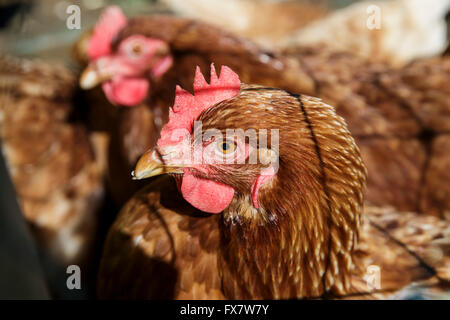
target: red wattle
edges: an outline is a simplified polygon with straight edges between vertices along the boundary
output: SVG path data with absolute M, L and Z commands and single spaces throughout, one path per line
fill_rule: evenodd
M 126 106 L 134 106 L 138 104 L 144 100 L 148 93 L 149 87 L 149 83 L 146 79 L 140 78 L 122 78 L 113 80 L 102 83 L 102 88 L 106 96 L 111 103 Z
M 183 176 L 181 186 L 181 192 L 184 199 L 196 208 L 202 211 L 216 214 L 221 212 L 229 206 L 234 196 L 234 189 L 231 187 L 214 181 L 198 178 L 189 173 L 185 173 Z

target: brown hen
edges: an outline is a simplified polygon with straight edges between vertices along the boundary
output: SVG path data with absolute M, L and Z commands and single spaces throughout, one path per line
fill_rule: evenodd
M 244 82 L 261 84 L 319 97 L 336 107 L 338 113 L 345 118 L 353 135 L 360 147 L 369 172 L 367 198 L 370 203 L 381 206 L 391 205 L 401 210 L 423 212 L 445 217 L 450 209 L 447 199 L 450 192 L 448 179 L 436 179 L 440 176 L 446 177 L 447 152 L 440 147 L 448 144 L 448 115 L 450 111 L 448 83 L 450 79 L 450 58 L 433 58 L 415 62 L 399 69 L 393 69 L 387 65 L 374 63 L 348 53 L 330 51 L 324 47 L 299 47 L 286 50 L 282 53 L 264 51 L 250 42 L 233 36 L 213 27 L 201 23 L 174 17 L 151 16 L 139 18 L 132 18 L 118 34 L 111 50 L 118 48 L 123 41 L 138 35 L 143 35 L 150 39 L 157 39 L 169 44 L 169 56 L 173 57 L 173 65 L 159 78 L 150 77 L 149 97 L 144 105 L 130 109 L 122 109 L 114 130 L 111 154 L 111 176 L 122 204 L 139 186 L 129 182 L 128 172 L 142 152 L 153 144 L 162 125 L 167 119 L 167 108 L 173 101 L 173 88 L 177 83 L 189 89 L 192 78 L 192 69 L 199 64 L 204 71 L 211 62 L 229 65 L 238 73 Z M 87 70 L 97 70 L 99 78 L 103 79 L 101 70 L 106 65 L 95 60 Z M 112 56 L 119 55 L 114 51 Z
M 369 171 L 366 198 L 370 203 L 380 206 L 391 205 L 403 211 L 426 212 L 437 216 L 446 217 L 450 209 L 449 203 L 450 187 L 447 167 L 449 156 L 447 145 L 450 141 L 449 129 L 450 119 L 450 86 L 450 57 L 438 57 L 414 62 L 400 69 L 394 69 L 382 64 L 375 64 L 347 53 L 329 51 L 322 47 L 290 49 L 285 53 L 296 57 L 315 83 L 314 95 L 336 107 L 337 113 L 344 117 L 361 150 L 363 159 Z
M 107 29 L 112 25 L 117 25 L 118 15 L 122 21 L 121 28 L 114 29 L 114 36 L 108 37 L 110 48 L 106 50 L 107 54 L 91 58 L 91 62 L 81 77 L 80 84 L 85 88 L 90 88 L 100 83 L 104 86 L 111 80 L 113 66 L 127 67 L 134 58 L 123 53 L 121 49 L 131 52 L 139 46 L 140 51 L 152 50 L 144 42 L 158 41 L 159 49 L 147 59 L 140 60 L 139 66 L 125 72 L 121 69 L 114 69 L 114 76 L 144 79 L 149 82 L 147 95 L 135 100 L 136 95 L 109 95 L 110 101 L 119 106 L 124 103 L 131 107 L 120 107 L 117 115 L 113 113 L 111 125 L 112 139 L 110 153 L 110 168 L 109 173 L 113 193 L 119 204 L 124 203 L 141 185 L 130 181 L 128 173 L 132 170 L 139 156 L 155 143 L 162 125 L 167 121 L 168 109 L 173 102 L 175 85 L 181 85 L 187 88 L 192 87 L 193 73 L 197 65 L 206 70 L 212 63 L 231 66 L 244 81 L 283 88 L 295 92 L 308 88 L 312 89 L 312 81 L 296 67 L 297 62 L 283 57 L 278 54 L 265 51 L 249 41 L 235 36 L 213 26 L 192 20 L 168 16 L 156 16 L 134 17 L 127 20 L 116 6 L 106 9 L 93 31 Z M 96 52 L 106 38 L 86 35 L 76 45 L 78 55 L 82 60 L 90 57 L 86 54 L 91 46 Z M 103 108 L 96 113 L 94 121 L 111 112 L 105 111 L 103 103 L 98 103 Z M 155 75 L 155 70 L 168 67 L 161 74 Z M 165 59 L 170 59 L 170 67 L 165 65 Z M 131 93 L 133 89 L 128 88 L 125 92 Z
M 67 266 L 73 264 L 84 265 L 92 253 L 92 242 L 94 238 L 97 219 L 97 212 L 103 197 L 103 164 L 100 158 L 103 136 L 89 136 L 83 127 L 72 122 L 71 117 L 76 77 L 63 66 L 51 65 L 42 62 L 1 57 L 0 62 L 0 133 L 2 148 L 18 197 L 21 208 L 34 233 L 43 252 L 54 264 L 64 268 L 63 277 Z M 55 277 L 56 269 L 47 270 L 49 278 Z M 63 286 L 64 281 L 59 278 L 57 286 Z
M 284 48 L 299 46 L 309 46 L 322 45 L 333 51 L 342 51 L 354 54 L 373 62 L 382 62 L 394 67 L 401 67 L 415 60 L 440 55 L 445 49 L 447 44 L 445 16 L 450 8 L 450 2 L 446 0 L 391 0 L 378 2 L 364 1 L 353 1 L 354 3 L 346 7 L 334 11 L 323 18 L 313 22 L 305 27 L 284 37 L 279 43 Z
M 173 174 L 175 179 L 168 177 L 158 179 L 135 195 L 125 206 L 110 231 L 106 242 L 100 270 L 98 291 L 101 298 L 258 299 L 341 297 L 369 297 L 390 295 L 413 281 L 437 277 L 435 266 L 448 270 L 448 261 L 441 256 L 427 264 L 392 238 L 414 225 L 415 214 L 397 225 L 384 225 L 387 219 L 399 220 L 402 216 L 375 209 L 362 219 L 362 195 L 365 178 L 365 170 L 357 147 L 342 118 L 336 115 L 333 108 L 316 99 L 266 87 L 242 85 L 235 93 L 206 106 L 201 104 L 202 95 L 220 96 L 214 90 L 228 90 L 230 84 L 218 87 L 213 83 L 206 90 L 202 78 L 197 72 L 193 98 L 184 98 L 185 92 L 178 90 L 172 116 L 162 131 L 158 146 L 140 159 L 134 173 L 135 178 L 143 178 L 167 172 Z M 237 145 L 230 150 L 251 150 L 246 159 L 254 152 L 266 163 L 223 164 L 214 157 L 205 163 L 187 162 L 184 151 L 187 142 L 194 149 L 201 143 L 206 144 L 204 154 L 216 140 L 201 140 L 196 132 L 192 137 L 174 138 L 171 133 L 184 127 L 189 128 L 194 120 L 202 122 L 202 136 L 213 128 L 223 133 L 228 129 L 261 130 L 279 129 L 279 149 L 275 152 L 273 143 L 265 145 L 260 139 L 253 145 L 241 136 L 226 144 Z M 442 237 L 442 243 L 448 243 L 448 224 L 428 216 L 433 230 L 420 229 L 431 239 Z M 368 267 L 376 264 L 382 271 L 382 288 L 369 288 L 364 278 Z M 410 234 L 406 242 L 429 253 L 425 243 L 434 248 L 433 243 Z M 274 165 L 273 151 L 277 155 L 278 170 L 261 183 L 260 176 Z M 233 159 L 239 159 L 239 151 L 232 151 Z M 224 200 L 230 188 L 233 198 Z M 436 281 L 440 286 L 446 281 L 438 277 Z M 358 245 L 359 231 L 363 231 L 362 240 Z
M 218 0 L 213 1 L 195 0 L 161 0 L 167 7 L 179 15 L 211 24 L 232 32 L 239 35 L 242 35 L 266 47 L 272 47 L 278 43 L 283 38 L 295 31 L 302 28 L 323 17 L 330 11 L 324 1 L 283 1 L 233 0 L 224 1 Z

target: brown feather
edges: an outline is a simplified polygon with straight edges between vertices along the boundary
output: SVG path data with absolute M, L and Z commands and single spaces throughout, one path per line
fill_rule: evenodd
M 84 264 L 90 257 L 97 219 L 97 211 L 102 200 L 103 191 L 102 176 L 105 165 L 99 161 L 100 154 L 94 152 L 99 151 L 104 140 L 102 136 L 89 136 L 84 127 L 72 121 L 74 91 L 76 82 L 75 75 L 66 68 L 60 65 L 8 57 L 0 57 L 0 134 L 2 147 L 17 194 L 20 205 L 25 216 L 45 253 L 49 255 L 59 264 Z
M 450 57 L 440 57 L 421 60 L 397 69 L 382 64 L 372 63 L 349 53 L 333 52 L 323 47 L 300 47 L 286 50 L 285 54 L 296 57 L 304 70 L 308 71 L 315 84 L 314 95 L 336 107 L 337 113 L 345 118 L 351 131 L 361 148 L 363 159 L 367 166 L 369 173 L 366 196 L 369 203 L 380 206 L 391 205 L 400 210 L 410 210 L 445 217 L 450 207 L 446 200 L 450 194 L 448 180 L 436 178 L 446 176 L 445 166 L 447 158 L 444 151 L 436 152 L 436 143 L 443 145 L 449 132 L 450 99 L 449 101 Z
M 157 228 L 161 232 L 168 233 L 166 241 L 172 241 L 176 259 L 170 264 L 178 272 L 172 298 L 219 297 L 201 292 L 193 287 L 210 288 L 196 278 L 198 270 L 190 265 L 200 266 L 202 276 L 205 271 L 202 262 L 206 253 L 204 248 L 200 250 L 197 238 L 208 232 L 217 234 L 211 255 L 215 263 L 208 266 L 208 273 L 213 275 L 213 283 L 221 283 L 214 290 L 229 298 L 285 298 L 319 296 L 329 291 L 343 293 L 349 288 L 349 274 L 352 267 L 352 251 L 356 242 L 362 203 L 362 191 L 365 178 L 365 171 L 357 148 L 342 119 L 335 114 L 332 108 L 313 98 L 293 95 L 281 90 L 269 90 L 255 86 L 244 86 L 239 96 L 210 108 L 199 117 L 203 124 L 203 130 L 214 128 L 221 130 L 239 128 L 245 130 L 249 128 L 280 129 L 280 167 L 275 181 L 261 189 L 260 199 L 261 207 L 257 211 L 249 201 L 251 182 L 259 172 L 261 165 L 244 164 L 220 169 L 216 174 L 212 173 L 213 179 L 235 187 L 236 193 L 231 205 L 225 210 L 222 217 L 212 216 L 205 218 L 185 216 L 197 212 L 191 207 L 187 207 L 175 190 L 169 191 L 165 181 L 158 187 L 156 183 L 151 188 L 163 188 L 161 194 L 148 188 L 130 201 L 111 230 L 105 251 L 100 275 L 102 288 L 111 285 L 108 274 L 121 269 L 109 261 L 111 255 L 141 265 L 141 259 L 129 256 L 131 239 L 126 242 L 123 257 L 116 246 L 124 246 L 113 240 L 124 231 L 132 227 L 133 236 L 148 239 L 145 249 L 150 259 L 157 258 L 154 249 L 161 236 L 148 236 L 137 228 L 141 219 L 135 215 L 163 215 L 167 228 L 146 220 L 142 228 Z M 167 196 L 174 203 L 183 202 L 183 210 L 166 211 L 161 208 L 161 200 L 141 202 L 143 194 L 146 198 Z M 108 289 L 102 292 L 101 297 L 120 297 L 115 290 Z M 165 263 L 174 258 L 168 254 L 165 258 Z M 120 284 L 115 283 L 114 288 L 120 288 Z
M 305 92 L 312 91 L 312 81 L 298 66 L 298 62 L 275 52 L 267 52 L 246 39 L 238 37 L 213 26 L 192 20 L 170 16 L 155 16 L 132 17 L 115 41 L 115 46 L 130 35 L 138 34 L 163 40 L 168 43 L 174 60 L 174 64 L 167 73 L 158 79 L 149 79 L 151 83 L 151 93 L 147 99 L 142 105 L 131 108 L 124 108 L 117 117 L 113 117 L 109 126 L 111 134 L 111 160 L 109 173 L 111 190 L 119 207 L 135 192 L 143 185 L 129 180 L 129 174 L 134 167 L 139 156 L 154 145 L 162 125 L 168 121 L 168 109 L 173 103 L 176 84 L 185 88 L 192 89 L 195 67 L 199 66 L 204 71 L 209 70 L 211 63 L 215 63 L 218 72 L 221 65 L 226 65 L 238 73 L 242 81 L 287 89 L 294 92 Z M 78 46 L 79 48 L 86 39 L 82 37 Z M 104 105 L 99 103 L 99 108 Z M 98 112 L 93 114 L 98 116 Z

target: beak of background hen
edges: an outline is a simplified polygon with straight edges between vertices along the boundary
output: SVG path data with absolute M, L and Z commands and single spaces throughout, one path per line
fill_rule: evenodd
M 144 154 L 140 158 L 137 163 L 135 169 L 132 173 L 133 180 L 139 180 L 167 173 L 176 173 L 181 174 L 183 173 L 182 168 L 184 166 L 165 163 L 157 158 L 161 158 L 156 148 L 148 151 Z
M 105 81 L 109 80 L 112 76 L 112 73 L 111 75 L 100 71 L 93 63 L 90 63 L 82 73 L 80 79 L 80 87 L 85 90 L 93 88 L 98 85 Z

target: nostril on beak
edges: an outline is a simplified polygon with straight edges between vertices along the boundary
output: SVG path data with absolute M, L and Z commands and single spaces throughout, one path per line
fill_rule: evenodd
M 163 157 L 159 150 L 157 149 L 159 148 L 155 148 L 152 153 L 152 158 L 154 161 L 159 163 L 163 163 Z

